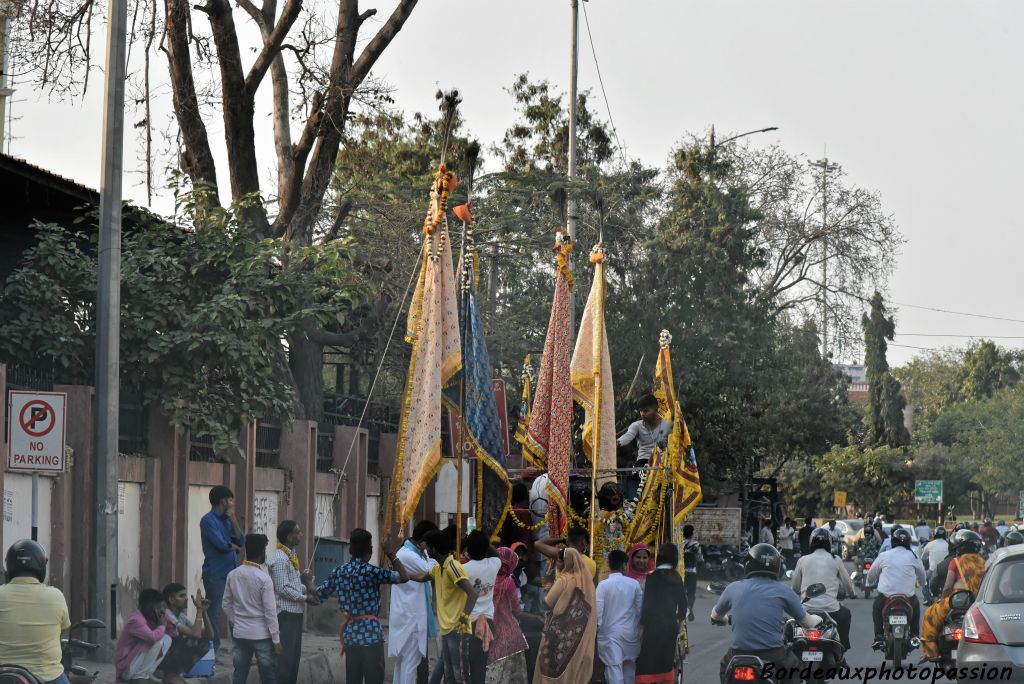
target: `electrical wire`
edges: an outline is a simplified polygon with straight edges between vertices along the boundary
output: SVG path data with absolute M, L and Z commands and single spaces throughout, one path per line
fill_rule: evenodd
M 612 115 L 608 96 L 603 81 L 595 46 L 592 35 L 586 8 L 586 2 L 581 3 L 590 46 L 595 64 L 595 68 L 605 104 L 610 126 L 617 145 L 624 171 L 629 168 L 625 155 Z

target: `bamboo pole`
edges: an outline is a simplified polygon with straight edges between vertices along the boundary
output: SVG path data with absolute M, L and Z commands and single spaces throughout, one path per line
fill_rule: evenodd
M 598 289 L 594 314 L 594 335 L 593 344 L 595 369 L 594 426 L 592 461 L 590 515 L 590 549 L 592 554 L 595 547 L 596 514 L 597 508 L 596 486 L 598 469 L 601 451 L 601 432 L 603 376 L 603 363 L 604 313 L 604 292 L 605 286 L 603 261 L 596 261 L 595 266 L 595 277 Z M 598 558 L 594 562 L 600 562 Z

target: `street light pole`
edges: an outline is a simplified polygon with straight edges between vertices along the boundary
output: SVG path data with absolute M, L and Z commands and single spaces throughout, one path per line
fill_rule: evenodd
M 97 292 L 96 408 L 94 491 L 95 543 L 93 554 L 94 579 L 92 612 L 97 618 L 109 620 L 108 636 L 116 633 L 118 565 L 119 352 L 120 277 L 124 115 L 126 64 L 127 0 L 109 0 L 108 43 L 107 47 L 99 231 L 99 274 Z M 103 650 L 108 657 L 112 652 L 109 636 Z
M 714 129 L 712 125 L 711 140 L 711 147 L 714 149 L 737 139 L 756 134 L 770 132 L 778 130 L 778 127 L 774 126 L 751 131 L 735 135 L 722 141 L 716 143 L 714 136 Z
M 822 201 L 822 269 L 821 302 L 822 311 L 821 316 L 822 358 L 828 359 L 828 339 L 827 335 L 828 323 L 827 294 L 828 234 L 827 209 L 827 179 L 828 173 L 840 170 L 840 165 L 828 162 L 827 149 L 824 158 L 814 162 L 810 162 L 810 166 L 821 169 Z

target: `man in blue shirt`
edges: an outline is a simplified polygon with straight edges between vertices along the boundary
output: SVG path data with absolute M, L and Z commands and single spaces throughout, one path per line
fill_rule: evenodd
M 200 522 L 201 539 L 204 556 L 202 578 L 207 597 L 209 601 L 208 616 L 213 626 L 215 652 L 220 648 L 220 617 L 227 576 L 237 565 L 237 555 L 245 541 L 233 513 L 234 497 L 232 491 L 227 487 L 218 485 L 212 488 L 209 495 L 212 510 L 203 516 Z
M 396 555 L 386 546 L 384 550 L 392 565 L 392 571 L 370 564 L 373 549 L 371 532 L 356 527 L 350 534 L 349 550 L 352 560 L 335 568 L 315 592 L 322 602 L 336 595 L 344 620 L 341 632 L 342 652 L 346 657 L 346 684 L 384 684 L 385 672 L 385 638 L 378 616 L 381 606 L 380 585 L 405 583 L 411 578 Z M 416 576 L 417 581 L 423 581 L 427 578 L 421 574 Z
M 757 544 L 750 549 L 745 564 L 745 579 L 729 584 L 712 610 L 711 621 L 721 623 L 727 614 L 732 613 L 732 648 L 724 655 L 720 665 L 721 682 L 726 682 L 726 667 L 733 655 L 753 655 L 759 657 L 766 665 L 773 664 L 776 672 L 785 667 L 791 673 L 797 672 L 802 665 L 785 646 L 783 636 L 784 625 L 787 614 L 799 621 L 804 627 L 811 628 L 820 623 L 821 618 L 807 613 L 794 591 L 788 586 L 778 581 L 783 561 L 780 553 L 770 544 Z M 799 681 L 799 678 L 780 677 L 776 681 Z

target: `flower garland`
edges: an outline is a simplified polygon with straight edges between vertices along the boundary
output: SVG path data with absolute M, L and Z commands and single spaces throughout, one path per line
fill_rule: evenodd
M 569 289 L 572 290 L 574 286 L 574 281 L 568 261 L 568 257 L 573 248 L 573 243 L 569 237 L 568 234 L 559 230 L 556 234 L 556 239 L 552 250 L 556 252 L 557 265 L 558 269 L 566 280 Z
M 547 521 L 547 512 L 539 522 L 533 525 L 529 525 L 519 520 L 514 510 L 515 509 L 510 509 L 508 514 L 512 521 L 519 527 L 532 532 L 540 529 Z

